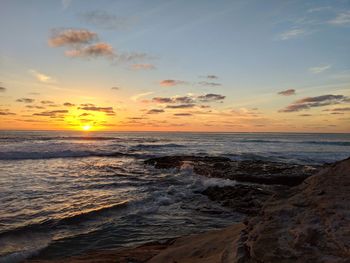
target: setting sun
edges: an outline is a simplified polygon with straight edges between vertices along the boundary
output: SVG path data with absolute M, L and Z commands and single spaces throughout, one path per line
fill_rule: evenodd
M 85 131 L 87 131 L 91 130 L 92 126 L 90 125 L 86 125 L 81 128 Z

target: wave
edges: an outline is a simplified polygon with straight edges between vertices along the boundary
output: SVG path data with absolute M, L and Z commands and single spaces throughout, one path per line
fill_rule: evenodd
M 45 152 L 28 152 L 16 151 L 4 152 L 0 152 L 0 160 L 15 160 L 38 159 L 46 159 L 63 158 L 67 158 L 90 157 L 111 157 L 136 156 L 138 155 L 132 154 L 117 152 L 105 152 L 83 151 L 79 151 L 63 150 L 65 151 Z
M 43 141 L 62 140 L 86 140 L 90 141 L 109 140 L 116 140 L 120 138 L 111 137 L 91 136 L 62 136 L 52 137 L 38 136 L 34 136 L 32 137 L 0 137 L 0 141 L 5 141 L 9 142 L 9 141 L 13 142 L 30 141 Z
M 350 141 L 305 141 L 301 143 L 312 144 L 329 145 L 342 146 L 350 146 Z
M 243 143 L 272 143 L 291 144 L 307 144 L 326 145 L 345 146 L 350 146 L 350 141 L 294 141 L 276 140 L 272 140 L 254 139 L 248 139 L 246 140 L 241 140 L 238 142 Z
M 173 143 L 170 143 L 166 144 L 139 144 L 131 147 L 131 150 L 135 150 L 150 149 L 161 148 L 165 148 L 186 147 L 185 145 L 177 144 Z
M 13 247 L 17 250 L 4 255 L 0 255 L 0 263 L 13 263 L 22 262 L 28 258 L 36 255 L 50 244 L 51 240 L 49 232 L 62 229 L 70 225 L 76 225 L 82 222 L 95 219 L 107 212 L 122 208 L 128 205 L 129 201 L 123 201 L 121 202 L 92 209 L 80 213 L 67 216 L 67 217 L 48 220 L 39 223 L 31 224 L 13 229 L 2 233 L 0 233 L 0 243 L 8 244 L 12 248 L 11 244 L 13 243 Z
M 2 238 L 13 235 L 19 235 L 25 233 L 44 232 L 48 229 L 52 230 L 63 226 L 75 224 L 79 224 L 81 222 L 91 219 L 93 219 L 104 213 L 118 209 L 126 207 L 131 201 L 128 200 L 108 205 L 84 211 L 78 214 L 74 214 L 61 218 L 49 219 L 38 223 L 34 223 L 12 229 L 6 230 L 4 232 L 0 232 L 0 238 Z
M 150 138 L 143 138 L 145 137 L 139 138 L 118 137 L 106 136 L 1 136 L 0 138 L 0 142 L 13 142 L 36 141 L 110 141 L 125 142 L 146 143 L 144 142 L 152 143 L 156 143 L 161 141 L 164 142 L 169 141 L 168 139 Z
M 37 245 L 35 241 L 33 245 L 33 239 L 31 238 L 27 238 L 30 240 L 24 240 L 25 243 L 26 241 L 26 245 L 30 247 L 21 251 L 18 251 L 14 252 L 4 255 L 0 256 L 0 263 L 17 263 L 22 262 L 27 259 L 38 254 L 42 250 L 48 246 L 51 240 L 43 240 L 40 245 L 40 243 L 38 244 Z

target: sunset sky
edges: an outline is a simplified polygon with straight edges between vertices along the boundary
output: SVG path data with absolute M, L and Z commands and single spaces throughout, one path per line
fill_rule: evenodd
M 121 0 L 117 1 L 51 0 L 0 0 L 0 129 L 51 130 L 176 131 L 225 131 L 346 132 L 350 132 L 350 1 L 342 0 L 317 1 L 205 0 Z

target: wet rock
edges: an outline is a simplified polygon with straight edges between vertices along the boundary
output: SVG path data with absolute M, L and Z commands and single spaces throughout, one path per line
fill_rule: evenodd
M 201 193 L 205 195 L 211 200 L 218 202 L 224 207 L 228 207 L 238 212 L 249 215 L 256 215 L 260 210 L 263 204 L 277 189 L 263 189 L 255 186 L 243 185 L 236 185 L 232 186 L 219 187 L 217 186 L 209 187 Z
M 236 161 L 223 157 L 211 157 L 207 156 L 203 157 L 199 156 L 166 156 L 164 157 L 154 158 L 146 160 L 144 164 L 152 165 L 156 168 L 163 169 L 175 168 L 180 169 L 183 167 L 192 167 L 193 171 L 198 174 L 203 176 L 229 179 L 243 182 L 247 182 L 271 185 L 281 185 L 294 186 L 300 184 L 308 177 L 315 173 L 318 167 L 314 166 L 294 164 L 273 162 L 256 160 L 250 160 Z

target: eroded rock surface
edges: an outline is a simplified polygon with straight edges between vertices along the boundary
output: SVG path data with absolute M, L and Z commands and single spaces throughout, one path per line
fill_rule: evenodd
M 240 255 L 235 262 L 279 262 L 350 262 L 350 158 L 334 164 L 323 169 L 317 174 L 307 179 L 300 186 L 292 188 L 282 195 L 276 195 L 264 204 L 260 215 L 248 221 L 246 229 L 242 232 L 240 240 Z
M 274 188 L 267 189 L 255 186 L 243 185 L 238 185 L 232 186 L 227 186 L 221 187 L 215 186 L 209 187 L 201 193 L 207 196 L 210 200 L 215 201 L 221 204 L 222 206 L 231 208 L 235 211 L 252 216 L 257 214 L 266 200 L 278 190 Z

